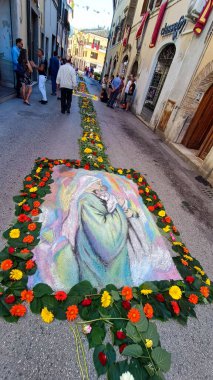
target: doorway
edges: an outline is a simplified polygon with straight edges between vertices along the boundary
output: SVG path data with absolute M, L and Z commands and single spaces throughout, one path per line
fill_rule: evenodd
M 211 149 L 213 145 L 213 83 L 205 93 L 197 110 L 183 139 L 182 142 L 183 145 L 188 148 L 197 151 L 196 155 L 203 160 L 204 160 L 207 155 Z
M 176 48 L 174 44 L 167 44 L 164 48 L 159 55 L 157 63 L 154 72 L 146 97 L 142 111 L 142 116 L 146 121 L 150 121 L 155 108 L 162 90 L 164 84 L 176 52 Z

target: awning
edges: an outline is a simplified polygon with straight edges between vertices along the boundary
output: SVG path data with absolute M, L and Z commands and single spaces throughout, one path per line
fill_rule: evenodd
M 140 26 L 136 34 L 136 39 L 140 38 L 142 34 L 145 24 L 149 16 L 150 12 L 148 11 L 142 15 L 142 18 Z
M 151 41 L 149 47 L 152 48 L 155 46 L 158 36 L 161 26 L 164 16 L 168 2 L 168 0 L 166 0 L 161 6 L 159 10 L 159 11 L 155 27 L 153 32 Z

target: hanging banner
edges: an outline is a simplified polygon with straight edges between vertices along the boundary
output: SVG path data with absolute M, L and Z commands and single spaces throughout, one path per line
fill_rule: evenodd
M 161 5 L 158 16 L 155 27 L 153 32 L 151 41 L 149 47 L 152 48 L 155 46 L 158 36 L 161 26 L 165 12 L 168 2 L 168 0 Z
M 131 27 L 127 25 L 125 29 L 123 40 L 122 45 L 123 43 L 123 47 L 126 47 L 128 43 L 130 33 L 131 29 Z
M 148 11 L 142 15 L 142 18 L 140 26 L 136 34 L 136 39 L 140 38 L 142 34 L 144 28 L 147 20 L 149 16 L 150 12 Z
M 197 21 L 194 28 L 194 32 L 196 35 L 200 35 L 202 32 L 207 22 L 213 7 L 213 0 L 209 0 L 204 7 L 200 15 L 198 20 Z

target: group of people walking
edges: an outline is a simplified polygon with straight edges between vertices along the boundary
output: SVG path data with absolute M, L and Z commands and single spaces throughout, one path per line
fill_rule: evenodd
M 120 103 L 120 107 L 128 111 L 133 101 L 133 97 L 136 86 L 136 78 L 131 74 L 125 81 L 125 77 L 121 75 L 117 75 L 115 78 L 113 74 L 110 78 L 106 73 L 103 79 L 102 84 L 102 88 L 100 96 L 100 100 L 105 103 L 107 103 L 108 107 L 114 108 L 115 102 Z

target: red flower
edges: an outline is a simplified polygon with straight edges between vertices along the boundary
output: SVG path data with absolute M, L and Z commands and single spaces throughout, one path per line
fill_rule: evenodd
M 7 304 L 11 304 L 15 302 L 15 300 L 16 300 L 14 295 L 7 295 L 9 296 L 5 297 L 4 302 Z
M 130 310 L 131 308 L 131 303 L 128 301 L 122 301 L 122 307 L 126 310 Z
M 63 291 L 57 291 L 54 296 L 55 297 L 57 301 L 63 301 L 67 299 L 67 293 Z
M 165 299 L 163 295 L 159 293 L 158 295 L 157 293 L 155 297 L 157 301 L 161 302 L 165 302 Z
M 123 344 L 119 346 L 119 351 L 121 355 L 125 347 L 127 347 L 127 344 L 125 343 L 123 343 Z
M 87 163 L 84 167 L 85 170 L 89 170 L 90 169 L 90 165 L 88 164 Z
M 41 181 L 38 186 L 41 187 L 43 187 L 47 184 L 43 181 Z
M 19 304 L 12 306 L 12 308 L 10 310 L 10 312 L 12 316 L 23 317 L 26 313 L 27 310 L 25 306 L 21 304 Z
M 126 335 L 121 331 L 117 331 L 116 334 L 117 339 L 118 339 L 122 340 L 126 338 Z
M 42 181 L 46 182 L 50 179 L 48 177 L 44 177 L 43 176 Z
M 100 362 L 103 366 L 105 366 L 107 362 L 107 356 L 102 352 L 101 351 L 98 355 L 98 358 Z
M 13 254 L 15 252 L 15 248 L 13 247 L 8 247 L 8 252 L 9 254 Z
M 30 196 L 32 198 L 36 198 L 37 194 L 35 193 L 31 193 Z
M 195 278 L 191 276 L 187 276 L 185 279 L 187 283 L 188 282 L 190 284 L 192 284 L 195 280 Z
M 189 302 L 193 304 L 197 304 L 199 299 L 197 295 L 193 294 L 190 294 L 189 299 L 188 297 Z
M 27 261 L 25 266 L 27 270 L 31 270 L 35 265 L 35 262 L 33 260 L 29 260 Z
M 82 306 L 87 306 L 91 305 L 92 301 L 91 299 L 87 298 L 86 298 L 81 302 Z
M 155 208 L 154 206 L 148 206 L 149 211 L 152 212 L 156 209 Z
M 177 302 L 175 301 L 171 301 L 172 309 L 173 307 L 173 312 L 177 315 L 181 314 L 180 313 L 180 308 Z
M 25 203 L 22 207 L 23 210 L 27 212 L 30 211 L 30 206 L 26 204 Z
M 28 222 L 32 220 L 28 217 L 28 216 L 24 214 L 20 214 L 18 217 L 18 221 L 21 223 Z

